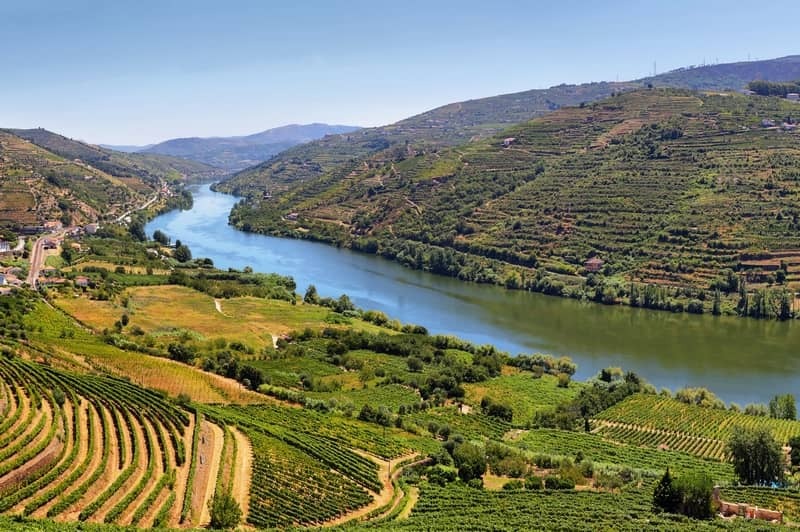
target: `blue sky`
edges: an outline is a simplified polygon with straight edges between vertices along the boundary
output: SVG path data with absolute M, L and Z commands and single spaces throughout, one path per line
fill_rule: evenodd
M 450 102 L 565 83 L 636 78 L 649 74 L 656 60 L 658 72 L 692 64 L 776 57 L 799 52 L 783 22 L 800 20 L 798 2 L 683 1 L 536 1 L 408 0 L 396 2 L 350 0 L 271 1 L 267 0 L 30 0 L 0 2 L 0 127 L 42 127 L 94 143 L 143 144 L 174 137 L 246 134 L 289 123 L 326 122 L 369 126 L 385 124 Z

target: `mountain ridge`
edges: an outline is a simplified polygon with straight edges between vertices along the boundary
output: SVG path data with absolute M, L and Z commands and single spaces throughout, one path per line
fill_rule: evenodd
M 332 179 L 342 179 L 371 155 L 391 148 L 397 151 L 422 152 L 444 146 L 452 146 L 496 134 L 507 127 L 529 120 L 565 106 L 573 106 L 605 98 L 616 92 L 654 85 L 681 88 L 717 90 L 726 85 L 733 90 L 743 89 L 745 84 L 754 79 L 782 81 L 800 78 L 800 55 L 792 55 L 774 59 L 703 66 L 673 70 L 659 75 L 626 82 L 593 82 L 575 85 L 562 84 L 545 89 L 536 89 L 450 103 L 385 126 L 364 129 L 355 134 L 341 135 L 293 147 L 260 164 L 236 173 L 216 186 L 217 190 L 244 196 L 278 192 L 291 186 L 292 182 L 318 178 L 327 174 Z
M 332 125 L 316 122 L 308 124 L 289 124 L 247 135 L 236 136 L 186 137 L 170 139 L 139 149 L 137 153 L 153 153 L 178 157 L 194 160 L 230 171 L 235 171 L 257 164 L 290 147 L 321 138 L 327 135 L 346 133 L 358 130 L 358 126 Z

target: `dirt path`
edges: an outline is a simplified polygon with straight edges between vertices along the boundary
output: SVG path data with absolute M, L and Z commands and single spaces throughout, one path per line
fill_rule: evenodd
M 207 505 L 214 493 L 217 475 L 220 467 L 224 433 L 220 427 L 208 421 L 203 421 L 200 433 L 200 441 L 198 448 L 197 463 L 193 489 L 192 504 L 192 515 L 195 523 L 204 528 L 210 521 L 210 512 Z
M 416 486 L 411 486 L 409 489 L 409 497 L 407 502 L 405 506 L 401 512 L 397 515 L 397 520 L 407 519 L 410 515 L 414 507 L 419 499 L 419 488 Z
M 252 471 L 253 455 L 251 441 L 238 429 L 232 426 L 230 429 L 234 437 L 236 444 L 236 460 L 234 464 L 232 487 L 231 493 L 233 497 L 239 504 L 242 511 L 242 521 L 246 521 L 249 511 L 250 489 L 252 482 Z
M 420 462 L 399 467 L 398 465 L 417 456 L 417 453 L 403 456 L 390 460 L 383 460 L 353 448 L 353 452 L 370 459 L 379 465 L 379 478 L 382 484 L 381 493 L 370 492 L 374 498 L 371 503 L 354 511 L 324 523 L 320 526 L 335 526 L 357 520 L 384 506 L 391 505 L 382 515 L 386 515 L 396 508 L 402 498 L 402 490 L 395 490 L 393 480 L 397 479 L 404 468 Z
M 224 313 L 222 309 L 222 307 L 221 300 L 215 298 L 214 301 L 216 311 L 222 315 L 226 317 L 230 317 L 230 316 Z

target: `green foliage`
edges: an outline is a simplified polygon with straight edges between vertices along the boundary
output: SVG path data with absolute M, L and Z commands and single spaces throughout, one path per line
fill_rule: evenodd
M 727 450 L 736 473 L 740 481 L 745 484 L 764 485 L 783 482 L 784 474 L 784 461 L 782 449 L 769 430 L 765 428 L 747 429 L 739 426 L 732 434 L 727 445 Z
M 674 482 L 670 474 L 669 468 L 667 468 L 664 474 L 657 484 L 654 491 L 653 498 L 653 504 L 655 508 L 670 513 L 675 513 L 679 511 L 682 500 L 680 489 Z
M 680 511 L 685 515 L 691 518 L 700 519 L 707 519 L 713 517 L 712 499 L 713 481 L 706 475 L 701 473 L 685 475 L 677 479 L 675 483 L 681 498 Z
M 181 244 L 175 248 L 174 254 L 174 258 L 178 261 L 182 263 L 189 262 L 192 258 L 192 254 L 188 246 Z
M 235 499 L 228 493 L 215 493 L 209 502 L 210 518 L 210 526 L 215 529 L 233 529 L 237 527 L 241 521 L 242 515 L 242 511 Z
M 465 482 L 475 479 L 480 479 L 486 471 L 487 467 L 487 461 L 482 448 L 477 445 L 468 442 L 464 442 L 456 446 L 453 452 L 453 458 L 458 471 L 459 478 Z
M 795 402 L 795 397 L 791 394 L 783 394 L 781 395 L 777 395 L 770 400 L 769 405 L 770 416 L 777 419 L 782 419 L 795 420 L 797 416 L 797 412 Z

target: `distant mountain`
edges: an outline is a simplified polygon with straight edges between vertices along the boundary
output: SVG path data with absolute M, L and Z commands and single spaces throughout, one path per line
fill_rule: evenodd
M 153 144 L 143 146 L 131 145 L 119 145 L 99 144 L 99 146 L 103 148 L 121 152 L 130 153 L 136 152 L 144 150 L 153 146 Z
M 800 55 L 793 55 L 775 59 L 686 67 L 663 73 L 656 76 L 640 79 L 640 83 L 651 83 L 655 86 L 664 87 L 686 88 L 696 90 L 723 90 L 727 89 L 738 90 L 743 88 L 752 80 L 787 81 L 792 81 L 800 79 Z
M 304 125 L 292 124 L 245 136 L 201 138 L 197 137 L 173 139 L 136 150 L 141 152 L 168 155 L 197 161 L 230 171 L 236 171 L 258 164 L 291 147 L 325 137 L 327 135 L 349 133 L 360 129 L 354 126 L 334 125 L 315 123 Z
M 573 106 L 603 99 L 616 92 L 642 88 L 648 85 L 699 90 L 743 89 L 748 82 L 757 79 L 780 81 L 800 79 L 800 54 L 776 59 L 684 68 L 647 78 L 626 82 L 599 82 L 576 85 L 563 85 L 449 104 L 386 126 L 365 129 L 345 135 L 331 136 L 292 148 L 261 164 L 238 173 L 216 186 L 218 190 L 244 195 L 260 196 L 267 190 L 274 194 L 287 189 L 302 181 L 319 179 L 321 188 L 340 180 L 370 164 L 369 158 L 389 159 L 404 156 L 413 156 L 491 136 L 512 125 L 539 117 L 565 106 Z
M 29 141 L 66 159 L 73 160 L 77 159 L 114 177 L 136 177 L 148 182 L 156 182 L 160 179 L 170 180 L 191 181 L 208 180 L 218 178 L 224 173 L 219 169 L 202 163 L 164 155 L 143 153 L 124 153 L 74 140 L 41 128 L 35 129 L 10 129 L 4 130 Z

